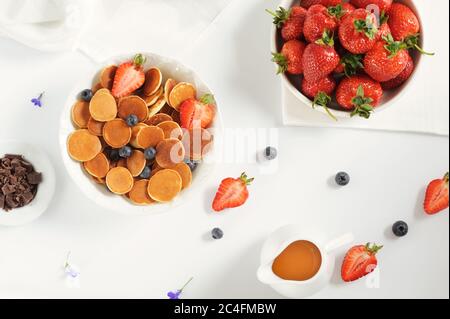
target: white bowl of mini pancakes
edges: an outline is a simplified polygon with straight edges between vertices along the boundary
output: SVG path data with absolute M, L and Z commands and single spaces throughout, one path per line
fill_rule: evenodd
M 64 164 L 70 177 L 85 195 L 99 206 L 107 210 L 125 214 L 132 214 L 143 215 L 163 213 L 171 210 L 187 201 L 192 201 L 194 197 L 203 193 L 201 190 L 206 180 L 212 173 L 215 167 L 216 147 L 215 143 L 194 172 L 191 186 L 183 190 L 171 203 L 160 203 L 144 206 L 134 204 L 128 198 L 111 193 L 105 185 L 100 185 L 94 181 L 92 177 L 87 174 L 80 163 L 72 159 L 68 153 L 67 144 L 68 138 L 76 128 L 71 119 L 72 107 L 76 102 L 81 91 L 92 87 L 99 82 L 99 73 L 105 68 L 111 65 L 119 65 L 124 62 L 131 60 L 135 54 L 131 53 L 112 57 L 93 67 L 74 87 L 68 96 L 61 116 L 59 133 L 60 149 Z M 160 69 L 163 75 L 163 84 L 169 78 L 181 82 L 187 82 L 193 84 L 197 90 L 198 99 L 205 94 L 212 94 L 212 92 L 195 71 L 176 60 L 147 52 L 141 52 L 147 59 L 143 66 L 144 70 L 156 67 Z M 215 141 L 222 130 L 219 106 L 217 110 L 213 124 L 208 130 L 213 135 Z

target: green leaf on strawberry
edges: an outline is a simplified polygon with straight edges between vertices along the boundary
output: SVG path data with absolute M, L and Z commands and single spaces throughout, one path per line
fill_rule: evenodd
M 335 43 L 334 40 L 334 34 L 328 30 L 325 30 L 322 35 L 322 38 L 316 41 L 316 45 L 317 44 L 324 46 L 328 46 L 333 47 Z
M 420 34 L 421 33 L 416 33 L 418 34 L 411 35 L 405 38 L 404 42 L 406 46 L 407 49 L 414 49 L 418 50 L 421 54 L 432 56 L 436 55 L 434 54 L 436 53 L 430 53 L 425 51 L 419 46 Z
M 373 103 L 373 99 L 369 97 L 366 97 L 365 94 L 364 89 L 362 85 L 360 85 L 357 90 L 357 95 L 353 98 L 352 102 L 355 107 L 352 113 L 351 112 L 351 117 L 357 116 L 357 115 L 366 119 L 370 118 L 371 114 L 373 110 L 373 106 L 370 104 Z
M 273 23 L 278 27 L 276 28 L 281 28 L 285 22 L 289 19 L 292 10 L 290 9 L 286 10 L 286 9 L 282 7 L 278 7 L 280 8 L 274 12 L 270 10 L 266 9 L 265 11 L 271 15 L 273 16 Z
M 372 15 L 368 14 L 365 20 L 355 20 L 354 23 L 355 29 L 359 32 L 361 32 L 365 34 L 368 38 L 372 40 L 376 38 L 378 32 L 378 28 L 375 22 Z
M 364 55 L 360 55 L 352 54 L 349 53 L 342 57 L 341 62 L 341 63 L 344 67 L 344 74 L 348 77 L 350 77 L 356 74 L 357 74 L 358 70 L 363 69 L 364 69 L 364 66 L 362 62 L 364 57 Z
M 328 108 L 328 104 L 332 101 L 332 99 L 329 95 L 324 92 L 319 92 L 315 97 L 312 106 L 314 109 L 316 106 L 320 106 L 324 108 L 327 113 L 333 120 L 338 121 L 337 119 Z

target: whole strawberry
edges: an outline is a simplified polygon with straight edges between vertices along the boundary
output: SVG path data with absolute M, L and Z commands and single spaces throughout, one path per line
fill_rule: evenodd
M 370 5 L 374 5 L 379 7 L 380 13 L 384 11 L 387 12 L 390 8 L 393 2 L 393 0 L 350 0 L 350 4 L 351 2 L 355 7 L 360 8 L 367 9 Z
M 281 53 L 273 53 L 273 57 L 272 61 L 278 64 L 278 74 L 284 73 L 286 72 L 293 75 L 298 75 L 303 73 L 303 56 L 305 48 L 305 44 L 298 40 L 292 40 L 285 43 L 282 48 Z
M 388 23 L 389 17 L 386 12 L 382 12 L 381 16 L 380 17 L 380 24 L 377 36 L 377 41 L 381 40 L 385 37 L 387 37 L 392 34 Z
M 322 39 L 308 45 L 305 50 L 303 56 L 303 64 L 304 78 L 309 82 L 316 82 L 331 74 L 340 63 L 340 58 L 334 47 L 334 41 L 331 34 L 327 32 L 324 32 Z
M 409 58 L 409 54 L 405 44 L 401 42 L 394 41 L 390 35 L 384 38 L 384 41 L 377 42 L 373 48 L 366 55 L 364 59 L 364 66 L 366 73 L 378 82 L 385 82 L 393 79 L 400 75 L 407 65 Z
M 117 70 L 115 75 L 114 80 L 112 91 L 112 95 L 117 98 L 121 98 L 129 95 L 140 88 L 145 82 L 145 74 L 143 70 L 143 64 L 145 64 L 146 58 L 141 54 L 137 54 L 132 61 L 125 62 L 119 66 Z
M 389 14 L 389 19 L 388 23 L 393 37 L 396 41 L 401 41 L 405 40 L 408 36 L 416 35 L 420 30 L 420 25 L 419 21 L 417 17 L 411 9 L 405 5 L 398 3 L 394 3 L 391 7 Z
M 384 247 L 369 243 L 365 245 L 356 246 L 350 249 L 346 255 L 344 259 L 341 271 L 341 275 L 344 282 L 352 282 L 364 277 L 371 273 L 377 268 L 378 262 L 376 254 Z
M 274 17 L 273 22 L 277 27 L 281 29 L 281 35 L 284 40 L 287 41 L 298 39 L 303 35 L 303 27 L 307 12 L 305 8 L 298 6 L 293 6 L 291 9 L 287 10 L 281 6 L 275 13 L 269 10 L 265 10 Z
M 348 53 L 342 57 L 338 66 L 333 72 L 339 75 L 340 74 L 344 74 L 348 77 L 352 76 L 357 74 L 359 70 L 363 70 L 364 66 L 362 62 L 364 56 L 362 55 L 357 55 L 349 53 Z
M 323 107 L 329 116 L 333 119 L 337 121 L 336 117 L 332 114 L 328 107 L 328 105 L 332 100 L 330 95 L 332 94 L 336 86 L 336 82 L 332 76 L 328 76 L 316 82 L 309 82 L 303 79 L 301 85 L 301 92 L 305 95 L 313 100 L 313 109 L 318 105 Z
M 347 2 L 343 2 L 345 3 L 338 4 L 337 6 L 328 8 L 329 13 L 334 16 L 338 19 L 338 24 L 340 25 L 345 19 L 351 15 L 351 13 L 355 11 L 356 9 L 354 6 Z
M 410 55 L 408 53 L 408 61 L 406 66 L 404 70 L 395 78 L 386 82 L 382 82 L 381 84 L 384 90 L 390 90 L 396 88 L 400 86 L 409 79 L 413 72 L 415 68 L 414 62 Z
M 424 205 L 424 209 L 426 213 L 430 215 L 434 215 L 448 208 L 449 206 L 449 173 L 445 173 L 447 174 L 442 179 L 438 179 L 434 180 L 428 185 L 425 198 Z
M 434 53 L 430 53 L 425 51 L 419 46 L 420 30 L 420 25 L 419 21 L 417 17 L 411 9 L 405 5 L 398 3 L 394 3 L 391 8 L 389 12 L 389 18 L 388 22 L 391 32 L 393 38 L 397 41 L 403 41 L 406 45 L 408 49 L 416 49 L 421 53 L 427 55 L 434 55 Z
M 367 76 L 363 75 L 356 75 L 351 77 L 342 79 L 338 87 L 336 93 L 336 98 L 339 105 L 346 110 L 352 110 L 351 116 L 359 116 L 367 119 L 370 118 L 372 111 L 379 103 L 383 94 L 383 90 L 380 84 Z
M 322 38 L 323 32 L 328 31 L 334 33 L 338 27 L 338 23 L 336 17 L 331 15 L 326 7 L 322 5 L 312 5 L 308 11 L 304 24 L 303 31 L 305 38 L 308 42 L 312 43 Z
M 339 28 L 339 37 L 341 45 L 350 52 L 354 54 L 363 54 L 369 51 L 373 47 L 377 40 L 378 28 L 378 24 L 376 16 L 372 13 L 369 12 L 364 9 L 357 9 L 350 14 L 347 18 L 343 20 Z
M 305 8 L 310 8 L 311 6 L 319 4 L 325 6 L 325 7 L 334 6 L 338 5 L 338 4 L 343 2 L 343 0 L 302 0 L 300 3 L 301 6 Z

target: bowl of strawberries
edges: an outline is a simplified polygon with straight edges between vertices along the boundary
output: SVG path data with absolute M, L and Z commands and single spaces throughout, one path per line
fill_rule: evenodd
M 333 119 L 358 117 L 369 119 L 373 113 L 386 109 L 406 92 L 420 65 L 422 55 L 434 55 L 423 50 L 423 29 L 419 14 L 413 0 L 304 0 L 298 1 L 284 0 L 276 11 L 266 10 L 273 18 L 274 25 L 272 39 L 273 62 L 277 64 L 277 70 L 286 86 L 299 101 L 327 114 Z

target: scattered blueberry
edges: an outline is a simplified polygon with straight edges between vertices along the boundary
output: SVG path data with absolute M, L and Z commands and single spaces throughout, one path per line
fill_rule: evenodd
M 155 159 L 156 153 L 156 149 L 152 147 L 145 149 L 144 154 L 146 159 L 150 161 Z
M 85 89 L 87 90 L 83 90 L 80 94 L 80 97 L 83 101 L 88 102 L 90 102 L 93 96 L 93 94 L 92 90 L 88 89 Z
M 214 228 L 212 231 L 212 235 L 213 239 L 217 240 L 222 239 L 224 235 L 223 231 L 219 228 Z
M 350 180 L 350 177 L 348 173 L 343 172 L 339 172 L 336 176 L 335 179 L 336 183 L 341 186 L 345 186 L 349 184 Z
M 409 230 L 408 224 L 407 223 L 402 221 L 397 221 L 393 226 L 393 233 L 398 237 L 403 237 L 407 235 Z
M 112 149 L 108 152 L 109 158 L 112 162 L 116 162 L 120 160 L 120 157 L 119 150 L 115 149 Z
M 128 146 L 126 146 L 122 147 L 119 151 L 119 156 L 123 158 L 127 158 L 131 157 L 132 153 L 132 148 Z
M 129 115 L 126 119 L 126 122 L 129 127 L 133 127 L 137 125 L 139 122 L 139 120 L 137 116 L 133 114 Z
M 189 167 L 192 173 L 193 172 L 194 172 L 198 166 L 198 162 L 187 159 L 186 161 L 185 159 L 185 162 Z
M 277 158 L 278 154 L 277 149 L 273 147 L 269 146 L 265 149 L 264 154 L 265 158 L 269 160 L 273 160 Z
M 152 171 L 150 167 L 148 166 L 146 166 L 143 171 L 140 175 L 139 177 L 143 179 L 147 179 L 150 178 Z

